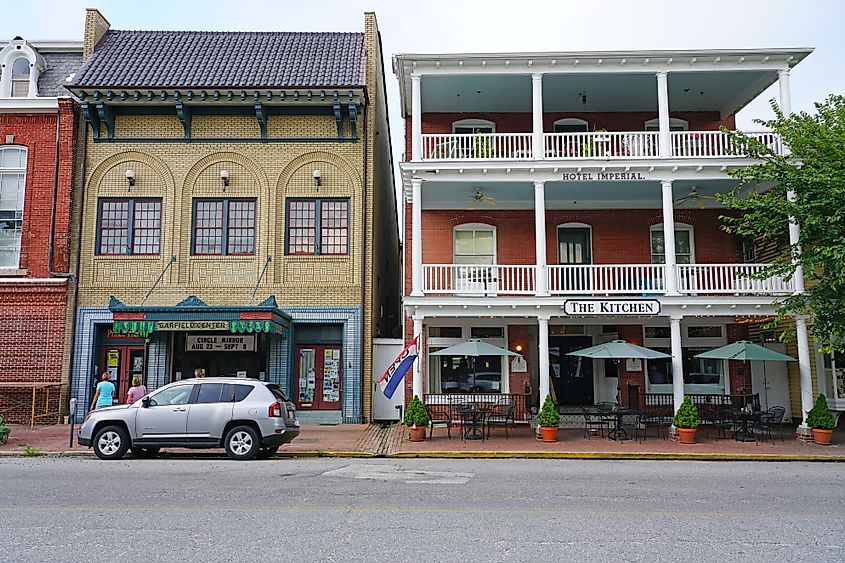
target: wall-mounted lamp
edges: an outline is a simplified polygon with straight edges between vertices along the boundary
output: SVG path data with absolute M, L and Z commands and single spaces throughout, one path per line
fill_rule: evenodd
M 523 346 L 520 344 L 516 344 L 515 349 L 516 352 L 521 353 L 523 349 Z
M 128 190 L 131 191 L 131 189 L 135 184 L 135 174 L 133 170 L 128 168 L 125 172 L 125 177 L 127 181 L 128 185 Z
M 321 172 L 318 168 L 313 171 L 313 177 L 316 189 L 317 187 L 318 189 L 321 185 Z
M 224 169 L 219 172 L 219 175 L 222 181 L 223 191 L 229 186 L 229 171 Z

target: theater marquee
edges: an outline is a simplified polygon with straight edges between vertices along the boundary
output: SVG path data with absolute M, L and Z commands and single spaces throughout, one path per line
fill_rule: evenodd
M 564 304 L 564 310 L 566 314 L 575 316 L 582 315 L 657 315 L 660 311 L 660 302 L 652 299 L 642 300 L 567 300 Z

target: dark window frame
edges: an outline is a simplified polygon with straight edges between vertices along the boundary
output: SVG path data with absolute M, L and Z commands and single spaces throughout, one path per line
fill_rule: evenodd
M 95 255 L 100 256 L 161 256 L 163 225 L 163 198 L 147 197 L 132 198 L 128 197 L 99 197 L 97 201 L 96 231 L 95 244 Z M 107 202 L 127 202 L 127 223 L 125 243 L 125 252 L 103 252 L 102 241 L 103 227 L 102 223 L 103 215 L 103 205 Z M 135 247 L 136 207 L 137 203 L 158 203 L 158 252 L 136 252 Z M 150 230 L 144 226 L 143 230 Z
M 191 256 L 255 256 L 257 248 L 258 226 L 258 199 L 238 197 L 233 198 L 219 197 L 196 197 L 192 199 L 191 232 Z M 197 215 L 197 203 L 222 202 L 221 233 L 221 253 L 198 252 L 196 247 Z M 229 216 L 231 203 L 248 202 L 254 204 L 253 213 L 253 228 L 252 252 L 244 253 L 229 253 L 229 237 L 230 233 Z M 238 230 L 245 227 L 237 227 Z
M 317 198 L 299 197 L 291 197 L 285 199 L 285 255 L 294 256 L 349 256 L 352 229 L 351 228 L 351 203 L 350 198 L 336 197 L 321 197 Z M 315 239 L 314 252 L 291 252 L 290 221 L 290 205 L 295 202 L 314 202 L 315 223 L 314 227 Z M 323 251 L 322 216 L 324 203 L 346 203 L 346 244 L 343 252 L 333 253 Z

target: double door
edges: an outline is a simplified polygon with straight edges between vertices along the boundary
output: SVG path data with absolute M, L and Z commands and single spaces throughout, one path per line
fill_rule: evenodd
M 567 355 L 568 353 L 586 348 L 592 345 L 592 338 L 588 336 L 563 336 L 549 338 L 551 380 L 555 392 L 558 405 L 575 406 L 594 405 L 594 397 L 593 360 Z
M 97 371 L 97 383 L 101 374 L 107 371 L 110 375 L 110 381 L 115 385 L 116 391 L 115 404 L 125 402 L 128 391 L 131 386 L 133 377 L 139 376 L 143 385 L 144 381 L 144 369 L 145 365 L 144 346 L 138 346 L 118 345 L 116 346 L 104 346 L 101 351 L 101 364 L 102 368 Z
M 341 347 L 324 345 L 298 345 L 297 350 L 297 389 L 296 396 L 298 409 L 305 410 L 341 410 L 341 388 L 342 374 Z

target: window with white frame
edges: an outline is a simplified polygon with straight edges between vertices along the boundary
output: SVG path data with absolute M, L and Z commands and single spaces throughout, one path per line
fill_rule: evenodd
M 491 121 L 479 119 L 464 119 L 452 123 L 452 131 L 456 134 L 474 134 L 495 133 L 495 123 Z
M 563 118 L 554 122 L 553 126 L 555 133 L 584 132 L 588 132 L 588 122 L 582 119 L 576 118 Z
M 675 225 L 675 251 L 677 264 L 690 264 L 694 263 L 694 247 L 693 226 L 677 223 Z M 665 239 L 662 225 L 656 225 L 651 227 L 651 260 L 653 264 L 665 264 Z
M 670 118 L 669 122 L 670 124 L 669 131 L 689 131 L 689 122 L 679 118 Z M 648 120 L 644 122 L 644 130 L 648 132 L 659 132 L 659 118 Z
M 0 50 L 0 97 L 32 98 L 38 96 L 37 85 L 40 74 L 45 68 L 45 61 L 29 43 L 17 37 Z
M 827 395 L 827 399 L 840 400 L 845 400 L 845 354 L 835 353 L 823 355 L 823 364 Z
M 0 269 L 19 269 L 26 174 L 27 149 L 23 147 L 13 146 L 0 147 Z
M 29 93 L 30 75 L 30 61 L 24 57 L 19 57 L 12 63 L 11 74 L 11 97 L 27 97 Z
M 495 230 L 493 226 L 482 224 L 465 224 L 454 228 L 454 264 L 495 264 L 496 252 Z

